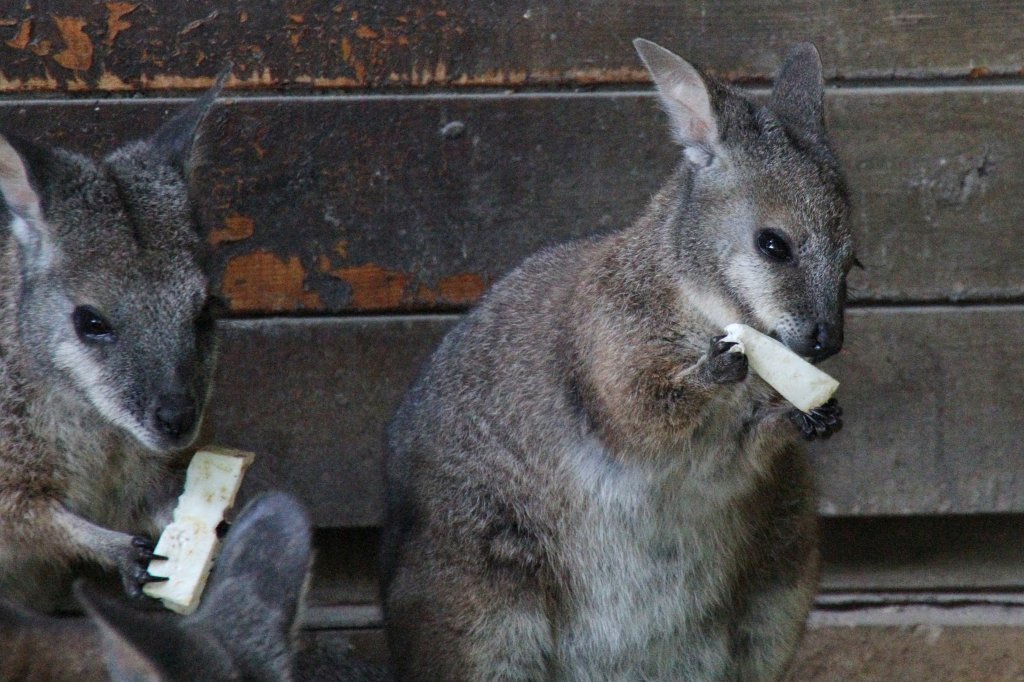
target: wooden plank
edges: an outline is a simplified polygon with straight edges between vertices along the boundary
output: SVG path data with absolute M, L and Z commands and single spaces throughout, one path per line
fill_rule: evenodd
M 762 79 L 775 75 L 786 47 L 800 40 L 816 41 L 823 55 L 829 79 L 949 76 L 1019 75 L 1024 63 L 1024 7 L 1012 0 L 965 4 L 951 0 L 921 0 L 902 8 L 882 0 L 854 3 L 820 3 L 808 1 L 733 0 L 713 3 L 684 3 L 607 1 L 580 6 L 555 0 L 495 2 L 449 0 L 325 3 L 314 0 L 290 0 L 283 2 L 193 0 L 186 3 L 146 3 L 131 1 L 64 0 L 50 3 L 10 2 L 0 13 L 0 92 L 33 90 L 106 91 L 204 87 L 227 60 L 235 62 L 234 87 L 275 89 L 283 87 L 354 88 L 374 87 L 584 85 L 647 82 L 629 42 L 636 35 L 659 41 L 731 78 Z
M 397 312 L 462 309 L 525 256 L 549 244 L 626 225 L 638 214 L 677 159 L 662 114 L 647 93 L 596 95 L 345 97 L 239 99 L 215 108 L 209 140 L 212 165 L 200 178 L 202 211 L 217 245 L 217 280 L 235 312 L 241 314 Z M 851 275 L 852 302 L 1020 300 L 1024 295 L 1024 240 L 1017 238 L 1024 212 L 1024 141 L 1012 112 L 1024 110 L 1024 87 L 971 87 L 831 90 L 827 111 L 851 184 L 858 255 L 868 269 Z M 179 100 L 136 101 L 109 100 L 90 103 L 0 102 L 0 119 L 10 130 L 92 150 L 145 133 L 181 104 Z
M 820 482 L 822 514 L 841 515 L 1024 512 L 1024 476 L 1019 465 L 1024 432 L 1018 416 L 1024 400 L 1024 359 L 1016 350 L 1024 331 L 1024 306 L 963 308 L 859 309 L 848 314 L 847 349 L 827 366 L 843 383 L 839 393 L 846 412 L 846 428 L 829 443 L 812 448 L 812 460 Z M 380 445 L 385 423 L 420 366 L 455 317 L 234 321 L 224 325 L 224 352 L 209 421 L 213 441 L 261 453 L 247 479 L 245 494 L 272 487 L 292 491 L 308 501 L 319 526 L 369 526 L 380 522 Z

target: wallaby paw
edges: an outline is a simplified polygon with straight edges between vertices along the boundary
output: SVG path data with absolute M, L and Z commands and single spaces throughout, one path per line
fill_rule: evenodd
M 712 337 L 707 355 L 707 371 L 711 382 L 720 384 L 735 383 L 744 380 L 748 373 L 748 359 L 744 353 L 730 351 L 736 344 L 732 342 L 723 341 L 724 335 Z
M 155 545 L 150 539 L 140 536 L 136 536 L 131 539 L 129 545 L 117 560 L 117 567 L 127 594 L 131 599 L 140 598 L 143 594 L 142 590 L 143 586 L 149 583 L 166 581 L 167 577 L 159 577 L 150 575 L 146 568 L 151 560 L 156 559 L 165 560 L 167 558 L 154 553 Z
M 807 413 L 794 409 L 790 414 L 790 419 L 797 427 L 805 440 L 826 439 L 840 431 L 843 425 L 842 418 L 842 409 L 834 397 L 823 405 Z

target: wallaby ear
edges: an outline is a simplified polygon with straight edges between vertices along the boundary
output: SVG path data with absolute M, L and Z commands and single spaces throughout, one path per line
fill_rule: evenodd
M 815 136 L 821 135 L 824 130 L 824 86 L 820 56 L 814 45 L 810 43 L 800 43 L 792 48 L 788 53 L 770 96 L 768 106 L 784 123 L 798 131 Z
M 687 159 L 698 165 L 708 165 L 714 154 L 714 148 L 720 138 L 708 88 L 703 77 L 697 69 L 674 53 L 648 40 L 637 38 L 633 44 L 652 77 L 662 104 L 669 115 L 677 139 L 683 145 Z
M 203 638 L 202 633 L 192 633 L 181 627 L 178 617 L 165 612 L 147 611 L 101 595 L 80 579 L 73 585 L 76 597 L 100 632 L 104 658 L 111 678 L 120 681 L 144 682 L 198 679 L 197 674 L 211 680 L 231 678 L 236 672 L 225 654 L 215 643 Z
M 38 189 L 38 179 L 52 153 L 49 149 L 12 136 L 0 135 L 0 193 L 11 214 L 10 229 L 21 247 L 24 266 L 29 269 L 45 269 L 52 261 L 56 250 L 42 215 L 42 203 Z
M 230 529 L 212 575 L 203 601 L 196 613 L 189 617 L 189 626 L 208 627 L 223 635 L 219 640 L 245 674 L 256 677 L 289 676 L 292 664 L 293 639 L 311 560 L 311 524 L 300 502 L 285 493 L 275 492 L 257 497 L 248 504 Z
M 201 145 L 196 143 L 201 134 L 201 128 L 215 101 L 231 73 L 230 63 L 218 76 L 214 84 L 208 91 L 162 125 L 150 139 L 153 150 L 178 170 L 187 178 L 202 161 Z

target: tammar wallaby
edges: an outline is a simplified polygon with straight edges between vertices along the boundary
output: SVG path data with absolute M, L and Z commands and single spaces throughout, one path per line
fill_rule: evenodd
M 45 611 L 69 588 L 68 569 L 75 561 L 92 561 L 118 570 L 129 593 L 136 595 L 149 576 L 144 567 L 153 553 L 150 538 L 168 518 L 178 483 L 167 471 L 172 455 L 190 444 L 198 430 L 214 362 L 214 333 L 208 294 L 206 241 L 195 218 L 187 186 L 198 156 L 197 135 L 223 80 L 145 140 L 124 145 L 99 161 L 0 134 L 0 220 L 6 220 L 6 232 L 0 235 L 0 480 L 0 595 Z
M 836 405 L 800 416 L 748 368 L 746 359 L 720 340 L 723 326 L 739 321 L 776 336 L 795 351 L 816 361 L 835 353 L 842 344 L 845 279 L 853 260 L 845 183 L 824 129 L 822 67 L 815 47 L 803 43 L 790 53 L 765 105 L 697 70 L 675 54 L 643 39 L 635 42 L 682 148 L 680 164 L 637 223 L 619 232 L 542 251 L 507 276 L 448 334 L 407 396 L 389 429 L 383 579 L 388 644 L 400 680 L 773 680 L 782 675 L 801 633 L 816 585 L 818 559 L 812 487 L 799 435 L 827 436 L 840 424 Z
M 163 681 L 262 680 L 280 682 L 291 680 L 332 680 L 340 682 L 372 682 L 384 679 L 381 672 L 360 664 L 344 653 L 334 654 L 301 643 L 296 630 L 311 559 L 311 529 L 307 515 L 299 503 L 284 493 L 269 493 L 250 501 L 229 531 L 198 611 L 184 618 L 165 612 L 139 609 L 136 605 L 115 601 L 79 583 L 75 591 L 91 618 L 56 618 L 32 614 L 10 604 L 0 603 L 0 680 L 44 680 L 52 682 L 98 682 L 102 680 Z

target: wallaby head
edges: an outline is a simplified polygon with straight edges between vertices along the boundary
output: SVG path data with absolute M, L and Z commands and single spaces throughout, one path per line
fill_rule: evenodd
M 97 162 L 77 154 L 0 135 L 0 192 L 8 209 L 9 246 L 5 277 L 12 292 L 9 315 L 33 381 L 50 382 L 50 388 L 72 393 L 93 407 L 102 419 L 127 431 L 149 450 L 168 451 L 187 445 L 196 433 L 207 394 L 213 359 L 213 327 L 209 304 L 205 241 L 189 201 L 188 181 L 199 160 L 197 136 L 224 79 L 147 139 L 127 144 Z
M 296 622 L 311 560 L 311 526 L 303 507 L 286 493 L 270 493 L 249 503 L 229 532 L 199 609 L 193 615 L 183 618 L 141 610 L 101 596 L 82 584 L 76 585 L 76 594 L 100 629 L 106 661 L 112 677 L 117 680 L 275 680 L 291 680 Z
M 742 320 L 773 334 L 797 352 L 818 361 L 836 352 L 842 346 L 846 275 L 854 260 L 851 236 L 847 223 L 848 201 L 844 180 L 824 128 L 822 70 L 817 50 L 810 44 L 797 45 L 789 54 L 767 103 L 763 105 L 704 74 L 670 51 L 638 38 L 634 46 L 649 70 L 683 152 L 683 163 L 674 180 L 678 186 L 664 195 L 673 205 L 665 212 L 689 291 L 695 292 L 713 320 L 721 324 Z

